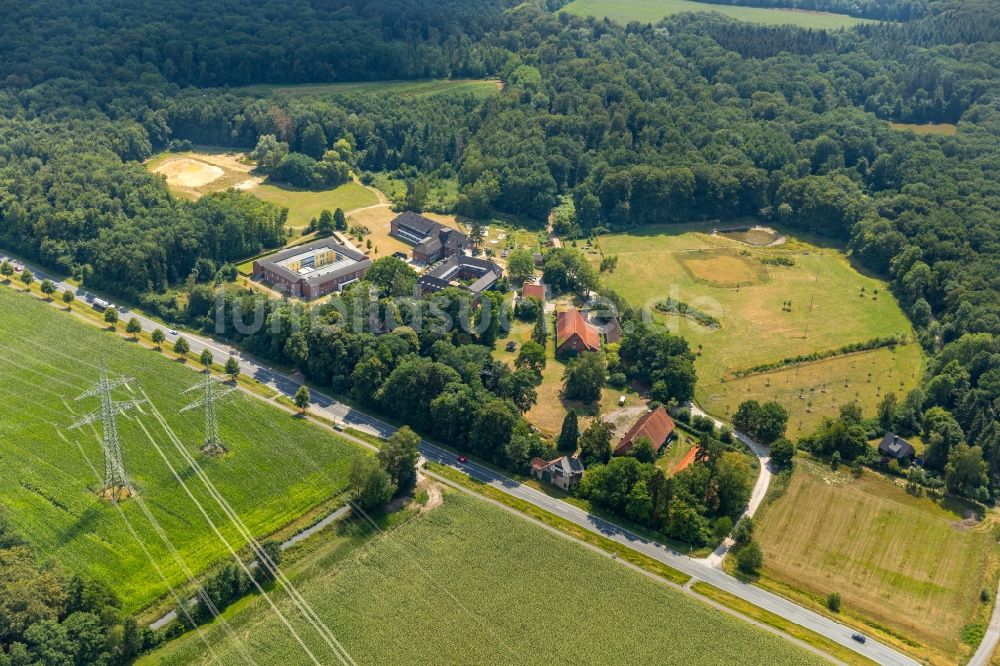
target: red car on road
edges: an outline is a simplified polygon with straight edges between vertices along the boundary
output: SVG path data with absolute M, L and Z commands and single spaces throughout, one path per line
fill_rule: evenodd
M 468 459 L 467 457 L 463 455 L 459 455 L 457 459 L 459 463 L 463 464 L 468 463 Z

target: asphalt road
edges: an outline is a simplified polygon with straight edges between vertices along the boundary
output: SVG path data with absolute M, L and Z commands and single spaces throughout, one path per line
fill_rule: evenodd
M 617 525 L 543 493 L 473 462 L 459 463 L 456 454 L 424 440 L 419 450 L 426 459 L 455 468 L 510 495 L 531 503 L 579 526 L 609 538 L 698 579 L 719 588 L 786 619 L 807 628 L 886 666 L 911 665 L 919 663 L 870 638 L 863 645 L 852 639 L 853 629 L 755 586 L 740 581 L 717 568 L 708 560 L 697 560 L 681 554 L 663 545 L 638 536 Z M 298 378 L 269 368 L 252 358 L 225 344 L 189 333 L 183 333 L 195 355 L 208 348 L 219 362 L 234 354 L 240 361 L 241 371 L 291 398 L 303 382 Z M 311 390 L 313 402 L 312 411 L 343 422 L 351 427 L 385 437 L 393 433 L 395 428 L 379 419 L 363 413 L 316 390 Z M 159 328 L 167 332 L 168 326 L 125 309 L 118 308 L 124 322 L 136 316 L 147 333 Z M 32 266 L 32 271 L 38 279 L 51 278 L 60 291 L 68 289 L 76 291 L 72 285 L 58 281 Z M 987 649 L 986 640 L 996 642 L 998 633 L 990 630 L 980 651 Z M 78 291 L 78 297 L 92 303 L 93 296 Z M 177 335 L 168 335 L 168 342 L 176 341 Z

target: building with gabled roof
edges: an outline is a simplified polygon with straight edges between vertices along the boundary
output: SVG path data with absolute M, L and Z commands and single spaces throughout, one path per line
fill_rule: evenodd
M 461 232 L 411 211 L 405 211 L 390 222 L 390 235 L 399 239 L 413 246 L 412 256 L 415 261 L 427 264 L 462 253 L 471 247 L 471 240 Z
M 655 409 L 645 414 L 628 430 L 614 450 L 613 455 L 618 456 L 627 455 L 638 441 L 644 437 L 649 439 L 658 454 L 673 434 L 676 424 L 662 405 Z
M 557 313 L 556 330 L 556 348 L 557 354 L 575 354 L 587 351 L 598 351 L 601 346 L 600 335 L 598 329 L 587 322 L 580 311 L 575 309 L 571 309 Z
M 540 301 L 545 302 L 546 298 L 546 289 L 544 284 L 538 283 L 525 283 L 522 287 L 522 298 L 534 297 Z
M 581 482 L 584 472 L 584 467 L 581 461 L 576 456 L 563 456 L 556 459 L 549 461 L 536 457 L 531 460 L 531 473 L 538 479 L 567 491 L 574 489 Z
M 878 447 L 880 454 L 885 457 L 898 460 L 907 459 L 912 460 L 915 456 L 916 452 L 915 448 L 906 440 L 891 432 L 886 432 Z

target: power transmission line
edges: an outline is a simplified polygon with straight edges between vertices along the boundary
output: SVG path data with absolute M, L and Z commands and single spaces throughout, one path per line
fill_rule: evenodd
M 119 402 L 114 399 L 114 391 L 134 380 L 126 377 L 110 378 L 103 359 L 100 364 L 100 378 L 98 383 L 76 398 L 77 402 L 92 397 L 100 397 L 100 408 L 76 421 L 70 428 L 75 429 L 98 422 L 102 424 L 102 437 L 101 441 L 105 462 L 104 485 L 100 494 L 115 503 L 121 498 L 134 494 L 125 471 L 117 422 L 117 417 L 140 405 L 142 401 L 134 400 Z
M 203 394 L 200 398 L 181 409 L 181 413 L 203 407 L 205 415 L 205 437 L 204 442 L 200 450 L 204 453 L 211 456 L 224 455 L 227 451 L 219 433 L 217 416 L 215 407 L 217 402 L 238 390 L 231 387 L 221 388 L 219 383 L 207 373 L 202 381 L 186 390 L 185 394 L 200 390 Z

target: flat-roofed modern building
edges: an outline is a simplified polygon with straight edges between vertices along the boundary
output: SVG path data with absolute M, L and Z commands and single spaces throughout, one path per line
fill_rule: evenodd
M 339 243 L 335 238 L 330 237 L 287 249 L 270 256 L 253 261 L 253 278 L 263 280 L 273 285 L 275 289 L 308 299 L 313 299 L 340 290 L 348 284 L 362 278 L 372 262 L 363 252 Z

